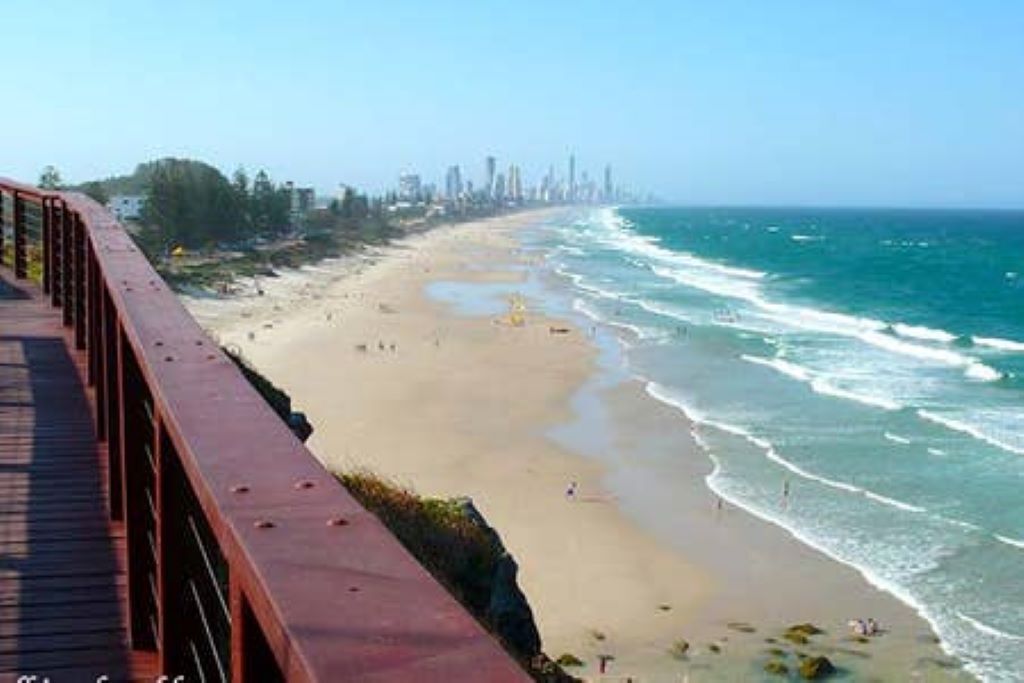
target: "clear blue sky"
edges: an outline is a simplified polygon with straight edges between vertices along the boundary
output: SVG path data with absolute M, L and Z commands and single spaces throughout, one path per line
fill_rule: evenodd
M 529 182 L 551 162 L 563 167 L 570 149 L 594 173 L 609 161 L 622 181 L 684 203 L 1024 206 L 1024 1 L 938 0 L 875 2 L 869 0 L 596 2 L 304 2 L 94 1 L 9 2 L 3 11 L 1 173 L 33 181 L 44 164 L 54 163 L 72 182 L 131 170 L 138 161 L 169 155 L 202 158 L 230 173 L 238 164 L 329 191 L 343 180 L 375 191 L 393 184 L 403 168 L 440 182 L 446 165 L 459 162 L 469 178 L 480 179 L 485 153 L 520 163 Z

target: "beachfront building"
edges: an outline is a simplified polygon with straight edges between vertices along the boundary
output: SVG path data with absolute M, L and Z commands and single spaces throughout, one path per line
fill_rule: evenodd
M 522 201 L 523 197 L 523 192 L 520 166 L 514 165 L 509 166 L 507 181 L 507 199 L 516 202 Z
M 573 202 L 576 200 L 577 193 L 576 182 L 576 162 L 574 154 L 570 154 L 569 159 L 568 194 L 568 201 Z
M 446 173 L 446 198 L 450 201 L 457 201 L 462 194 L 463 190 L 460 167 L 457 164 L 449 167 Z
M 484 191 L 489 199 L 495 199 L 496 168 L 496 159 L 492 156 L 486 156 L 485 161 L 486 184 Z
M 399 175 L 399 189 L 398 194 L 399 198 L 405 201 L 412 202 L 418 201 L 422 193 L 421 177 L 417 174 L 411 173 L 403 173 Z
M 119 221 L 136 221 L 141 219 L 143 209 L 146 199 L 145 195 L 113 195 L 109 200 L 106 207 L 112 212 Z
M 293 182 L 289 181 L 284 183 L 284 190 L 288 193 L 289 199 L 289 221 L 293 227 L 300 225 L 306 215 L 315 208 L 315 204 L 316 198 L 314 189 L 309 187 L 304 188 L 295 186 Z
M 504 174 L 498 173 L 495 179 L 492 194 L 492 199 L 496 202 L 501 202 L 505 200 L 506 196 L 506 178 Z

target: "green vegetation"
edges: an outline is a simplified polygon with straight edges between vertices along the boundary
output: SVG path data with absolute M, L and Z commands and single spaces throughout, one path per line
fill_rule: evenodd
M 581 659 L 570 653 L 564 653 L 558 657 L 555 661 L 559 666 L 566 667 L 581 667 L 585 664 Z
M 273 275 L 273 269 L 293 267 L 350 253 L 365 246 L 385 244 L 404 233 L 386 217 L 381 199 L 372 199 L 350 188 L 327 208 L 310 210 L 304 215 L 291 214 L 291 190 L 275 182 L 261 169 L 251 180 L 244 169 L 237 169 L 230 180 L 216 168 L 199 160 L 166 158 L 139 164 L 131 174 L 90 181 L 74 186 L 64 186 L 59 170 L 50 165 L 43 169 L 38 184 L 46 189 L 67 189 L 81 192 L 104 205 L 115 195 L 141 195 L 146 198 L 139 223 L 130 230 L 136 242 L 171 286 L 222 289 L 238 276 Z M 177 247 L 185 248 L 185 257 L 171 256 Z
M 774 675 L 786 676 L 789 673 L 788 668 L 785 663 L 779 660 L 774 659 L 766 662 L 763 668 L 765 672 Z
M 47 165 L 41 173 L 37 184 L 39 188 L 47 190 L 56 190 L 62 188 L 62 179 L 59 171 L 54 165 Z
M 467 516 L 455 501 L 420 497 L 408 490 L 363 470 L 340 475 L 341 482 L 358 501 L 381 520 L 413 555 L 458 598 L 475 613 L 485 612 L 490 596 L 490 581 L 503 551 L 493 537 Z
M 145 173 L 149 179 L 147 197 L 142 214 L 142 222 L 147 228 L 157 230 L 167 246 L 197 247 L 220 242 L 232 242 L 247 235 L 247 223 L 252 219 L 246 212 L 245 200 L 218 170 L 202 162 L 174 159 L 164 159 L 151 163 Z
M 222 351 L 234 362 L 248 382 L 252 385 L 272 409 L 288 426 L 300 441 L 305 442 L 314 430 L 303 413 L 293 411 L 291 397 L 254 368 L 244 359 L 238 351 L 222 347 Z
M 424 567 L 438 580 L 486 627 L 492 631 L 535 679 L 544 683 L 571 683 L 577 680 L 563 671 L 559 662 L 553 661 L 541 652 L 540 639 L 526 600 L 515 584 L 515 564 L 507 554 L 496 532 L 487 525 L 466 499 L 445 500 L 421 497 L 366 470 L 337 474 L 340 481 L 357 500 L 383 523 Z

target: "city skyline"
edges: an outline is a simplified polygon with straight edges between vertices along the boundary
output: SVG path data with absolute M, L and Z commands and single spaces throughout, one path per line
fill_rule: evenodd
M 1024 6 L 988 0 L 972 3 L 912 1 L 895 6 L 786 2 L 763 5 L 654 2 L 626 11 L 586 2 L 554 7 L 527 1 L 511 13 L 495 7 L 400 2 L 381 8 L 312 1 L 300 12 L 267 3 L 176 3 L 172 6 L 112 0 L 89 5 L 64 1 L 11 6 L 6 22 L 19 28 L 3 41 L 6 92 L 17 93 L 17 106 L 6 108 L 5 174 L 30 179 L 52 163 L 72 182 L 129 172 L 137 162 L 169 156 L 203 159 L 225 170 L 265 167 L 273 177 L 302 179 L 323 192 L 344 181 L 376 194 L 394 185 L 396 167 L 444 171 L 455 159 L 474 160 L 486 149 L 499 159 L 515 159 L 526 179 L 574 150 L 582 160 L 609 160 L 631 183 L 674 203 L 737 205 L 946 206 L 1024 207 L 1024 93 L 1013 85 L 1024 81 Z
M 576 180 L 576 154 L 569 153 L 566 176 L 558 176 L 552 163 L 541 176 L 523 178 L 522 166 L 514 162 L 508 163 L 507 172 L 500 171 L 498 158 L 493 155 L 484 156 L 478 184 L 474 182 L 472 173 L 460 163 L 450 165 L 444 170 L 442 182 L 435 182 L 430 176 L 413 169 L 404 169 L 397 174 L 397 185 L 387 190 L 384 195 L 393 195 L 397 201 L 418 201 L 443 200 L 448 203 L 465 199 L 520 204 L 527 202 L 556 203 L 611 203 L 627 201 L 655 201 L 654 195 L 613 182 L 612 163 L 603 164 L 601 182 L 596 176 L 591 178 L 585 169 Z M 347 187 L 343 182 L 339 187 Z

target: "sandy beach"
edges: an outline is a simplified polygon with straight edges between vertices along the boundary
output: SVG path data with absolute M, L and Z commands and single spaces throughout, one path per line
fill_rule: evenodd
M 960 675 L 936 664 L 946 659 L 926 622 L 893 597 L 869 585 L 861 575 L 800 543 L 786 532 L 718 501 L 704 482 L 713 465 L 696 444 L 684 415 L 649 398 L 637 381 L 594 382 L 602 347 L 613 335 L 545 316 L 526 282 L 541 256 L 521 248 L 519 231 L 556 215 L 548 210 L 440 228 L 407 238 L 392 247 L 268 278 L 230 298 L 186 298 L 186 306 L 224 344 L 237 347 L 248 360 L 291 395 L 297 409 L 307 413 L 316 430 L 308 445 L 329 469 L 366 467 L 430 496 L 470 496 L 520 564 L 520 582 L 531 603 L 548 654 L 573 653 L 586 663 L 572 674 L 606 681 L 757 680 L 771 648 L 825 655 L 863 680 L 949 680 Z M 886 632 L 864 644 L 849 639 L 848 619 L 863 616 L 877 618 Z M 797 647 L 781 638 L 786 626 L 809 621 L 827 632 Z M 525 302 L 522 326 L 511 313 L 507 294 L 522 289 Z M 602 655 L 612 656 L 602 677 L 598 664 Z M 571 481 L 579 485 L 572 500 L 564 492 Z

